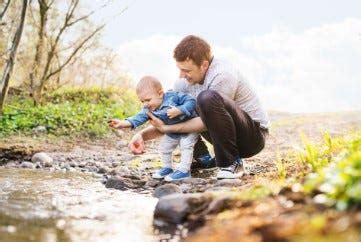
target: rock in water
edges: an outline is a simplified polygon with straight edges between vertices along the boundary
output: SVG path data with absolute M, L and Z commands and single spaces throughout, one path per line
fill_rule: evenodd
M 177 224 L 181 223 L 185 221 L 188 215 L 195 213 L 199 213 L 207 208 L 212 198 L 203 194 L 172 194 L 160 198 L 156 206 L 154 213 L 154 220 L 161 221 L 173 224 Z
M 52 158 L 47 154 L 43 152 L 39 152 L 39 153 L 34 154 L 31 159 L 31 160 L 33 163 L 40 162 L 42 164 L 46 164 L 48 165 L 53 163 L 53 158 Z
M 161 186 L 160 186 L 155 189 L 153 193 L 153 196 L 157 198 L 160 198 L 164 196 L 176 193 L 182 193 L 182 191 L 180 187 L 174 184 L 166 184 Z

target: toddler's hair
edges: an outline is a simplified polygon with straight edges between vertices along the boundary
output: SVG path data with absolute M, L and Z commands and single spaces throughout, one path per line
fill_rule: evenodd
M 138 93 L 144 90 L 154 89 L 152 90 L 157 91 L 158 91 L 163 89 L 161 84 L 160 81 L 156 78 L 152 76 L 144 76 L 144 77 L 140 79 L 140 80 L 137 84 L 136 88 L 136 92 Z

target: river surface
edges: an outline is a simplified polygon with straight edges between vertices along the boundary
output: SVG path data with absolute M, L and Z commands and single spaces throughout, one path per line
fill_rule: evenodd
M 105 188 L 97 178 L 79 173 L 46 172 L 37 170 L 0 168 L 0 242 L 25 242 L 29 241 L 44 242 L 96 241 L 153 241 L 158 240 L 152 231 L 152 221 L 153 213 L 157 200 L 149 195 L 138 194 Z

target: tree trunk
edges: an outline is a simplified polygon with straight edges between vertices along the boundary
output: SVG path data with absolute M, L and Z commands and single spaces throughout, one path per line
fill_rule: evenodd
M 28 0 L 23 0 L 22 10 L 21 15 L 21 19 L 18 27 L 13 39 L 9 58 L 6 65 L 0 84 L 1 89 L 0 96 L 0 116 L 3 112 L 3 108 L 6 97 L 8 91 L 10 79 L 15 62 L 15 59 L 18 46 L 19 45 L 23 30 L 24 26 L 25 18 L 28 4 Z
M 42 0 L 38 0 L 39 8 L 39 15 L 40 21 L 38 33 L 38 39 L 36 47 L 35 56 L 33 62 L 32 69 L 29 74 L 30 86 L 31 95 L 32 95 L 34 102 L 34 104 L 38 103 L 41 100 L 38 100 L 36 90 L 38 89 L 36 81 L 38 80 L 39 76 L 38 72 L 41 65 L 43 55 L 45 34 L 45 28 L 47 23 L 48 15 L 48 11 L 50 7 L 49 3 L 46 1 Z

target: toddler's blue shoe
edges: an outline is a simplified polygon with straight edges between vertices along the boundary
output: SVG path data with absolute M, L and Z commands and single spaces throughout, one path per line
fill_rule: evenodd
M 173 173 L 173 169 L 168 167 L 164 167 L 158 170 L 154 173 L 153 172 L 152 178 L 157 179 L 161 179 L 167 176 L 168 175 Z
M 174 172 L 170 174 L 165 177 L 165 181 L 175 181 L 182 180 L 188 178 L 192 177 L 191 176 L 190 171 L 186 172 L 185 173 L 178 170 L 174 171 Z

